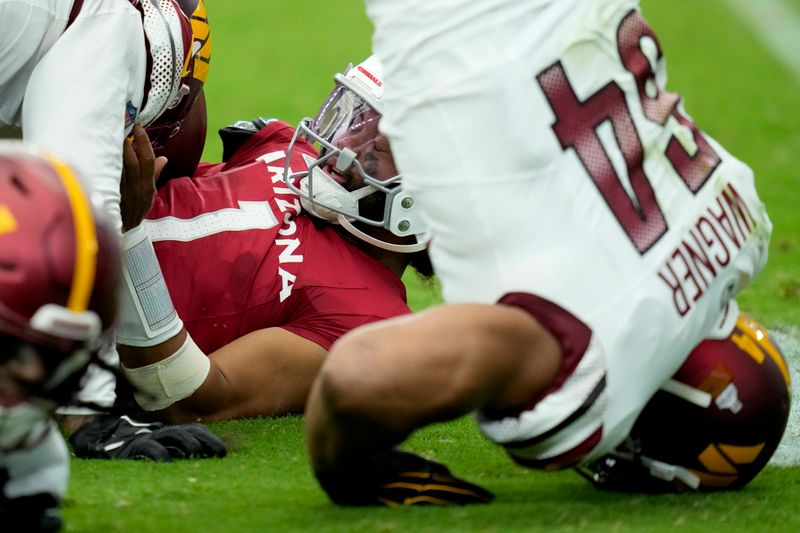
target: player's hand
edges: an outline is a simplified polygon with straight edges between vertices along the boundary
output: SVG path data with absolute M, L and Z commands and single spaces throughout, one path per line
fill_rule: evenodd
M 78 458 L 86 458 L 149 460 L 167 462 L 173 459 L 225 457 L 227 451 L 225 444 L 202 424 L 165 425 L 161 423 L 151 423 L 135 422 L 126 416 L 106 415 L 86 424 L 73 433 L 69 440 Z
M 132 132 L 133 137 L 131 141 L 127 140 L 123 141 L 123 169 L 120 186 L 121 202 L 121 212 L 124 232 L 139 225 L 152 206 L 156 188 L 155 184 L 168 159 L 164 157 L 155 157 L 153 148 L 146 132 L 140 125 L 135 125 Z
M 330 483 L 320 478 L 321 484 L 333 501 L 343 505 L 384 505 L 392 507 L 418 505 L 454 505 L 483 504 L 491 502 L 494 498 L 493 494 L 481 487 L 454 476 L 444 465 L 410 453 L 393 450 L 382 459 L 381 463 L 370 468 L 370 481 L 358 481 L 351 477 L 345 483 Z

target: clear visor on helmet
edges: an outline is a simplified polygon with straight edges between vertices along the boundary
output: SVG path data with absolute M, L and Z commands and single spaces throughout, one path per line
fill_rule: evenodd
M 337 147 L 346 146 L 354 151 L 380 136 L 378 129 L 380 114 L 359 96 L 342 85 L 337 84 L 311 123 L 311 127 L 318 137 Z M 327 149 L 323 144 L 320 155 L 325 156 Z M 374 176 L 386 179 L 392 176 Z
M 342 226 L 362 239 L 383 248 L 410 251 L 422 249 L 427 241 L 426 230 L 412 197 L 403 190 L 388 141 L 379 131 L 381 115 L 369 101 L 352 88 L 346 75 L 337 75 L 335 87 L 321 107 L 315 118 L 301 121 L 290 144 L 286 161 L 285 180 L 290 189 L 299 194 L 305 210 L 318 217 Z M 417 241 L 424 244 L 406 249 L 373 239 L 354 227 L 355 222 L 383 228 L 399 237 L 417 236 Z M 288 166 L 297 141 L 302 136 L 318 149 L 319 158 L 303 156 L 308 167 L 307 171 L 291 172 Z
M 311 140 L 319 144 L 320 159 L 324 171 L 338 175 L 333 179 L 352 192 L 360 187 L 371 186 L 378 190 L 387 192 L 398 185 L 399 177 L 387 140 L 381 134 L 378 128 L 381 115 L 360 96 L 338 83 L 309 125 L 312 134 Z
M 297 138 L 303 136 L 318 148 L 319 155 L 317 159 L 307 158 L 308 172 L 293 173 L 291 182 L 296 186 L 309 211 L 332 222 L 337 222 L 336 214 L 342 214 L 350 219 L 392 230 L 388 225 L 392 205 L 390 201 L 399 190 L 399 176 L 387 141 L 377 130 L 381 115 L 362 98 L 343 85 L 337 84 L 318 112 L 315 118 L 302 121 L 290 146 L 291 151 Z

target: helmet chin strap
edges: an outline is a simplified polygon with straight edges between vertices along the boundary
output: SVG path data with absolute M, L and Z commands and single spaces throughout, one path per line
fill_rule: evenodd
M 362 231 L 355 227 L 345 215 L 338 214 L 337 221 L 344 229 L 358 238 L 372 245 L 385 250 L 400 253 L 414 253 L 425 249 L 429 241 L 420 235 L 416 235 L 419 242 L 412 244 L 399 244 L 389 243 L 375 238 Z

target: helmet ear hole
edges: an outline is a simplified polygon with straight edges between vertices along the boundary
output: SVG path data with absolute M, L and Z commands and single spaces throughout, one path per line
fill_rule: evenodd
M 185 15 L 190 16 L 197 8 L 200 0 L 174 0 L 179 6 Z
M 30 192 L 28 190 L 25 186 L 23 182 L 17 174 L 12 174 L 10 178 L 10 182 L 13 187 L 21 194 L 26 195 Z

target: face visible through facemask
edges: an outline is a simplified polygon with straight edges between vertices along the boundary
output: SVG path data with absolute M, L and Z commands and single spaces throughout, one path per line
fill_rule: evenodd
M 341 149 L 348 149 L 355 153 L 355 161 L 345 168 L 336 168 L 340 160 L 340 156 L 332 156 L 322 169 L 348 191 L 353 191 L 365 186 L 364 174 L 382 183 L 398 174 L 388 140 L 379 131 L 378 126 L 381 116 L 373 109 L 364 105 L 359 113 L 354 114 L 352 120 L 345 124 L 342 124 L 332 137 L 332 144 Z M 360 212 L 370 217 L 379 218 L 383 212 L 385 196 L 381 194 L 372 194 L 362 199 L 359 204 Z
M 427 247 L 428 233 L 412 195 L 402 189 L 401 178 L 391 152 L 389 140 L 380 133 L 383 85 L 380 65 L 375 58 L 371 57 L 355 67 L 349 66 L 345 73 L 334 75 L 335 86 L 314 117 L 301 119 L 287 151 L 291 155 L 299 139 L 304 139 L 317 149 L 317 158 L 303 154 L 307 169 L 293 172 L 286 163 L 284 181 L 289 189 L 300 195 L 302 206 L 309 214 L 340 226 L 359 239 L 379 248 L 400 253 L 413 253 Z

